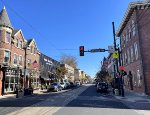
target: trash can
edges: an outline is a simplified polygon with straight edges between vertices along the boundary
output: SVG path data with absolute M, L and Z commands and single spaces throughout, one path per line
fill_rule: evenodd
M 116 96 L 120 95 L 119 94 L 119 90 L 117 89 L 114 90 Z

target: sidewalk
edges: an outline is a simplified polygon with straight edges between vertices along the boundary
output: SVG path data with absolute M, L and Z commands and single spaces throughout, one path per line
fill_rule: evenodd
M 122 100 L 128 101 L 131 102 L 141 102 L 150 103 L 150 97 L 142 94 L 136 93 L 132 91 L 128 90 L 125 90 L 125 96 L 124 97 L 120 96 L 115 96 L 117 99 Z
M 116 98 L 130 108 L 134 110 L 140 114 L 141 115 L 150 115 L 150 97 L 148 96 L 137 93 L 134 92 L 129 90 L 125 90 L 125 95 L 124 97 L 120 96 L 115 96 L 115 98 Z
M 17 97 L 16 99 L 16 94 L 5 94 L 7 95 L 0 96 L 0 100 L 9 100 L 18 99 Z M 33 94 L 31 95 L 42 94 L 43 94 L 47 91 L 45 90 L 34 90 Z M 32 96 L 30 95 L 26 95 L 22 97 L 18 97 L 21 98 L 29 96 Z

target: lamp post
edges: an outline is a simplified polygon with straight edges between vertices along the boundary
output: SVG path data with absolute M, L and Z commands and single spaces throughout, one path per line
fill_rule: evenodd
M 17 90 L 16 94 L 16 98 L 20 97 L 19 96 L 19 66 L 17 66 L 17 74 L 16 72 L 17 76 L 17 87 L 16 92 Z

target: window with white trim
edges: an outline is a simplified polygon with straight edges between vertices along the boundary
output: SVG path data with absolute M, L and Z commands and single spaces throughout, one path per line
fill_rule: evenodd
M 9 43 L 11 42 L 11 33 L 10 32 L 6 32 L 6 42 Z
M 16 47 L 20 46 L 19 45 L 19 41 L 20 40 L 16 39 Z
M 126 36 L 125 34 L 126 38 L 126 44 L 128 41 L 128 28 L 126 31 Z
M 29 58 L 27 63 L 29 67 L 31 64 L 31 59 L 30 60 Z
M 36 54 L 36 48 L 34 48 L 34 54 Z
M 31 45 L 30 50 L 30 52 L 33 53 L 33 47 Z
M 124 57 L 125 61 L 124 59 L 124 64 L 127 65 L 127 61 L 128 63 L 127 59 L 128 61 L 127 56 L 126 52 L 125 51 Z
M 22 65 L 22 56 L 19 56 L 19 65 Z
M 133 36 L 135 36 L 135 23 L 133 18 L 132 21 L 132 30 L 133 34 L 132 32 Z
M 138 57 L 138 45 L 136 41 L 134 44 L 134 46 L 135 58 L 137 61 Z
M 14 54 L 14 64 L 17 64 L 17 54 Z
M 23 44 L 21 40 L 20 42 L 20 48 L 24 47 L 23 46 Z
M 130 47 L 131 55 L 131 61 L 132 63 L 134 59 L 133 50 L 133 46 Z
M 129 25 L 129 37 L 131 40 L 131 27 Z
M 4 62 L 9 62 L 10 56 L 10 51 L 5 50 L 4 53 Z
M 128 64 L 130 64 L 130 53 L 128 48 L 127 52 L 128 58 Z

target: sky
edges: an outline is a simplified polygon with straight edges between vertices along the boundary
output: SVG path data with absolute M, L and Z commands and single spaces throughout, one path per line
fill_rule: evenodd
M 5 6 L 11 22 L 15 30 L 16 29 L 21 29 L 25 38 L 28 39 L 34 38 L 36 41 L 38 49 L 43 53 L 48 56 L 58 61 L 60 60 L 60 56 L 65 55 L 70 55 L 76 57 L 78 64 L 78 68 L 84 71 L 90 76 L 94 77 L 97 71 L 100 70 L 101 64 L 102 59 L 103 60 L 104 56 L 107 57 L 109 53 L 107 52 L 99 52 L 95 53 L 85 52 L 85 56 L 79 56 L 79 46 L 83 45 L 85 48 L 85 50 L 96 49 L 100 48 L 104 49 L 108 49 L 108 45 L 113 45 L 113 39 L 112 22 L 115 21 L 115 30 L 117 30 L 127 9 L 129 3 L 137 0 L 12 0 L 14 1 L 6 0 L 0 0 L 0 10 Z

